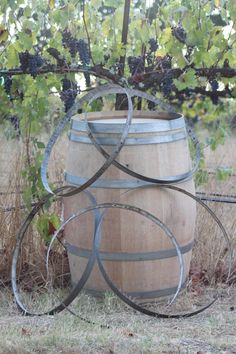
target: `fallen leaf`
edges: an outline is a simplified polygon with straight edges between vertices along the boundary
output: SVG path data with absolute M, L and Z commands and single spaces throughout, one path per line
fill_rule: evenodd
M 22 327 L 21 332 L 22 335 L 25 336 L 30 336 L 31 334 L 31 333 L 30 329 L 29 329 Z

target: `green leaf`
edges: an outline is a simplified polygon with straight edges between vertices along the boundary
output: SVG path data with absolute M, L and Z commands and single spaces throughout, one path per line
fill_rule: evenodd
M 23 50 L 25 51 L 26 50 L 30 51 L 31 50 L 33 45 L 32 36 L 25 34 L 27 33 L 21 32 L 18 36 Z
M 47 244 L 50 242 L 51 238 L 55 231 L 56 230 L 60 227 L 60 221 L 59 217 L 55 214 L 54 213 L 52 214 L 46 213 L 41 215 L 40 215 L 37 220 L 36 226 L 39 233 L 44 240 Z
M 232 91 L 233 98 L 234 96 L 236 99 L 236 86 L 235 86 Z
M 234 171 L 232 168 L 228 167 L 223 167 L 221 166 L 217 168 L 216 173 L 216 179 L 219 181 L 226 181 L 229 177 L 233 175 Z
M 31 187 L 29 186 L 27 187 L 23 190 L 23 200 L 29 210 L 31 209 L 32 197 Z
M 197 80 L 195 74 L 195 70 L 193 69 L 189 69 L 184 76 L 184 80 L 185 82 L 188 87 L 193 88 L 197 86 Z
M 30 18 L 31 16 L 32 10 L 31 12 L 31 7 L 30 6 L 26 6 L 24 10 L 24 16 Z
M 195 71 L 194 69 L 190 69 L 185 73 L 181 75 L 181 77 L 177 80 L 178 79 L 174 79 L 174 83 L 178 90 L 182 90 L 186 88 L 193 88 L 197 86 L 198 82 L 195 76 Z
M 196 171 L 195 180 L 196 186 L 199 186 L 207 183 L 209 179 L 209 176 L 207 171 L 203 169 L 198 169 L 197 173 Z
M 8 69 L 14 68 L 18 66 L 19 64 L 19 60 L 18 53 L 15 48 L 13 43 L 10 46 L 9 44 L 7 55 L 7 63 L 6 65 Z
M 37 143 L 36 144 L 39 149 L 44 149 L 45 148 L 45 144 L 43 142 L 37 141 Z
M 168 28 L 165 28 L 161 35 L 161 43 L 164 44 L 168 42 L 172 36 L 172 31 L 171 27 L 166 27 Z

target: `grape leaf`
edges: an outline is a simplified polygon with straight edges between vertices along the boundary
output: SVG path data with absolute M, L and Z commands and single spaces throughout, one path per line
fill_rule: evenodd
M 10 44 L 9 48 L 8 46 L 7 59 L 7 63 L 6 65 L 8 69 L 14 68 L 15 67 L 19 65 L 19 60 L 18 53 L 15 48 L 14 44 Z

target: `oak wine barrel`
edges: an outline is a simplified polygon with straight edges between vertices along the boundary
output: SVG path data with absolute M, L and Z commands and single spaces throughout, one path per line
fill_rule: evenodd
M 179 280 L 179 265 L 178 258 L 171 242 L 160 228 L 149 220 L 131 211 L 112 209 L 105 212 L 102 228 L 101 256 L 107 271 L 116 286 L 132 296 L 142 299 L 153 299 L 174 294 Z M 149 177 L 160 178 L 179 175 L 191 170 L 191 163 L 184 117 L 179 114 L 171 113 L 134 111 L 132 123 L 125 145 L 118 156 L 117 160 L 134 171 Z M 176 237 L 184 260 L 185 278 L 188 276 L 194 237 L 196 206 L 194 201 L 181 194 L 171 190 L 154 187 L 147 187 L 143 189 L 136 189 L 142 182 L 123 172 L 112 164 L 107 170 L 89 189 L 95 198 L 97 203 L 102 203 L 115 201 L 130 204 L 144 209 L 153 214 L 166 224 Z M 103 165 L 105 158 L 97 150 L 87 135 L 86 123 L 83 119 L 83 114 L 73 116 L 69 137 L 69 144 L 67 153 L 65 179 L 68 184 L 81 185 L 87 180 Z M 74 220 L 65 227 L 65 235 L 68 252 L 72 282 L 76 283 L 82 274 L 91 250 L 94 233 L 94 217 L 92 212 Z M 127 115 L 127 111 L 113 111 L 88 113 L 87 118 L 91 124 L 91 129 L 96 139 L 108 153 L 112 152 L 120 137 Z M 84 193 L 64 198 L 64 217 L 67 218 L 79 209 L 91 205 Z M 103 294 L 108 288 L 100 273 L 96 264 L 85 286 L 87 290 L 96 295 Z M 180 183 L 180 187 L 194 194 L 195 190 L 193 180 L 189 179 Z

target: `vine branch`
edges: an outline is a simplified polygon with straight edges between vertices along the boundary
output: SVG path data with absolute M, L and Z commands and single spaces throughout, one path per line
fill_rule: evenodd
M 37 75 L 44 75 L 50 73 L 60 74 L 73 72 L 74 73 L 81 73 L 88 72 L 92 75 L 99 78 L 104 79 L 116 84 L 124 85 L 128 81 L 129 85 L 137 86 L 141 81 L 143 90 L 157 86 L 161 84 L 167 72 L 171 75 L 172 78 L 178 78 L 185 73 L 187 68 L 181 69 L 160 69 L 135 75 L 128 78 L 127 81 L 120 75 L 111 71 L 103 66 L 99 64 L 93 66 L 88 69 L 83 68 L 82 65 L 64 66 L 49 65 L 37 70 Z M 228 67 L 213 67 L 211 68 L 194 68 L 196 76 L 201 77 L 211 78 L 219 75 L 223 78 L 232 78 L 236 77 L 236 69 Z M 0 70 L 0 75 L 11 75 L 9 76 L 30 74 L 29 72 L 25 73 L 19 68 L 15 68 L 8 70 Z M 200 91 L 204 89 L 196 87 L 190 91 L 197 93 L 201 93 L 209 96 L 209 91 Z M 215 94 L 224 97 L 223 92 L 228 98 L 230 89 L 223 91 L 216 91 Z

